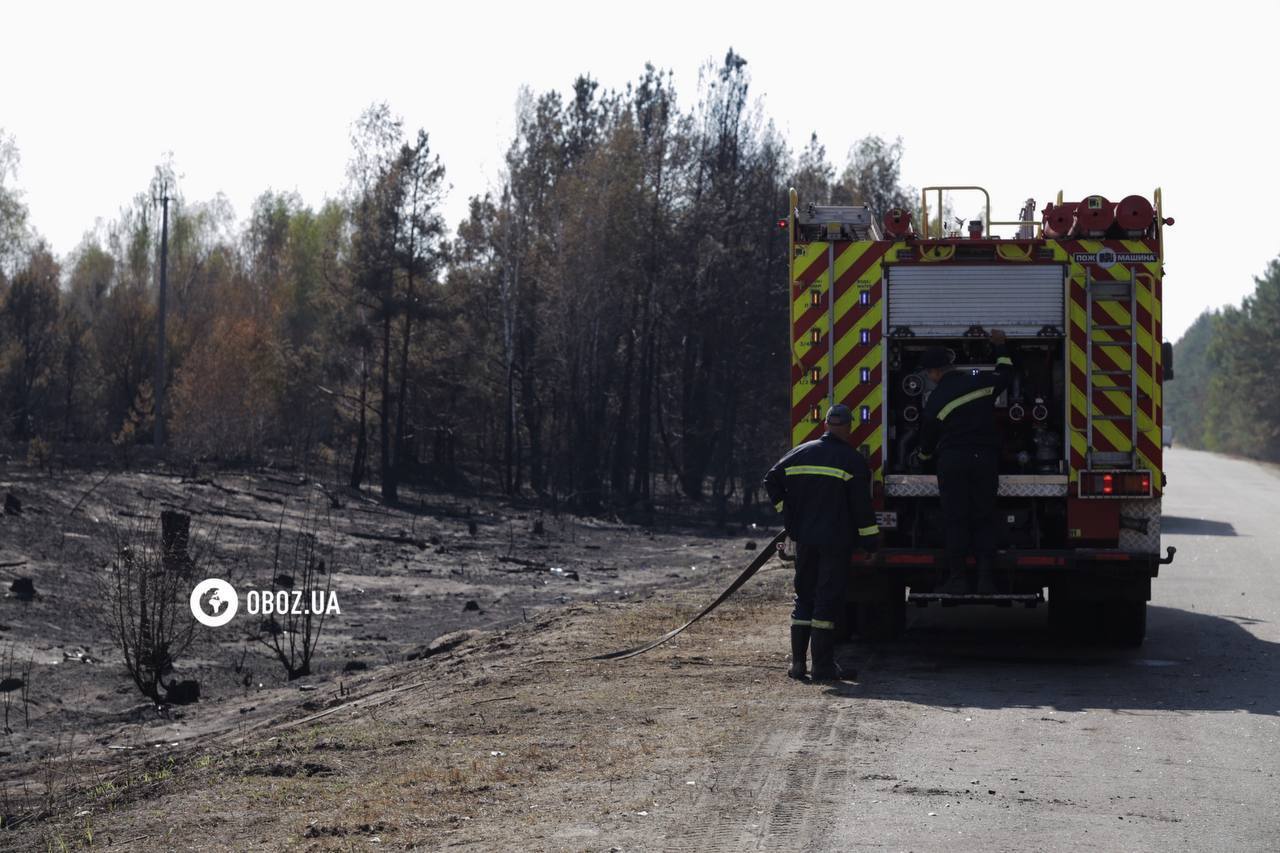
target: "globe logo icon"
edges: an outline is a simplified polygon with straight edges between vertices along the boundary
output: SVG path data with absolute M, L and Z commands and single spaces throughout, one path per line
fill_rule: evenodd
M 201 601 L 201 610 L 211 616 L 216 617 L 221 616 L 224 611 L 231 604 L 223 596 L 223 592 L 219 587 L 214 587 L 202 596 Z
M 218 578 L 207 578 L 198 583 L 192 591 L 190 598 L 190 604 L 192 612 L 197 621 L 208 627 L 219 627 L 228 623 L 235 615 L 239 607 L 238 595 L 229 582 Z

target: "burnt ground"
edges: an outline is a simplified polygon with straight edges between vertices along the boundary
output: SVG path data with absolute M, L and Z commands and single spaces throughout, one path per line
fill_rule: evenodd
M 1142 649 L 1118 649 L 1049 632 L 1044 608 L 912 608 L 905 636 L 893 642 L 844 644 L 838 655 L 860 671 L 856 683 L 806 685 L 786 678 L 789 568 L 776 560 L 709 617 L 647 655 L 616 662 L 589 658 L 653 638 L 697 611 L 730 581 L 747 555 L 742 539 L 605 531 L 618 550 L 649 549 L 631 572 L 654 580 L 629 597 L 603 592 L 557 605 L 552 583 L 548 606 L 492 629 L 455 633 L 432 654 L 337 677 L 341 648 L 329 653 L 314 691 L 276 682 L 246 696 L 213 694 L 176 721 L 104 722 L 95 737 L 133 737 L 104 744 L 87 736 L 48 760 L 5 757 L 10 796 L 44 813 L 0 834 L 0 849 L 245 850 L 832 851 L 850 850 L 1273 851 L 1280 829 L 1280 590 L 1273 560 L 1280 494 L 1275 473 L 1245 462 L 1178 449 L 1167 454 L 1166 537 L 1180 552 L 1157 580 Z M 19 724 L 12 744 L 26 743 L 71 715 L 65 700 L 27 734 Z M 547 547 L 591 564 L 598 554 L 568 541 Z M 709 558 L 691 573 L 690 551 Z M 493 559 L 485 578 L 508 566 Z M 134 699 L 114 699 L 126 714 Z
M 0 462 L 0 496 L 9 492 L 23 503 L 21 515 L 0 515 L 0 579 L 6 592 L 17 578 L 31 578 L 37 597 L 27 602 L 11 592 L 0 599 L 0 650 L 18 669 L 30 660 L 29 701 L 10 691 L 8 731 L 0 740 L 0 814 L 25 819 L 51 806 L 58 790 L 105 773 L 139 755 L 179 753 L 214 736 L 249 737 L 273 718 L 325 708 L 397 662 L 431 657 L 468 633 L 536 622 L 545 608 L 579 602 L 608 603 L 652 594 L 655 589 L 685 586 L 744 563 L 749 542 L 765 544 L 765 531 L 715 532 L 711 525 L 642 527 L 619 520 L 556 514 L 489 497 L 409 492 L 400 508 L 386 508 L 368 494 L 339 493 L 296 475 L 277 472 L 208 472 L 185 476 L 164 470 L 122 472 L 99 469 L 41 472 L 11 460 Z M 190 513 L 195 538 L 211 543 L 200 575 L 230 579 L 241 595 L 241 613 L 226 627 L 203 629 L 171 677 L 201 682 L 200 702 L 157 709 L 134 688 L 108 635 L 99 586 L 112 552 L 111 526 L 155 518 L 166 508 Z M 308 507 L 330 513 L 320 535 L 332 544 L 332 586 L 342 611 L 326 622 L 310 675 L 292 682 L 256 634 L 264 619 L 246 613 L 245 592 L 270 588 L 276 529 L 297 530 Z M 456 639 L 431 644 L 448 633 Z
M 80 761 L 81 782 L 61 784 L 49 814 L 0 837 L 14 849 L 229 850 L 610 850 L 707 849 L 706 831 L 716 823 L 703 809 L 768 810 L 768 802 L 756 802 L 755 769 L 739 767 L 734 746 L 753 731 L 787 730 L 823 693 L 787 679 L 779 641 L 785 630 L 788 570 L 775 560 L 754 583 L 693 629 L 644 658 L 618 662 L 586 660 L 589 655 L 654 637 L 688 616 L 736 571 L 721 570 L 690 588 L 666 589 L 625 602 L 571 603 L 503 629 L 468 633 L 456 646 L 427 658 L 397 663 L 353 677 L 346 697 L 334 697 L 317 709 L 295 695 L 258 716 L 254 725 L 96 762 Z

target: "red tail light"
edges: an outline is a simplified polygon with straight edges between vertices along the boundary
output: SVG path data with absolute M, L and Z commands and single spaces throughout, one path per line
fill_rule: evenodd
M 1152 493 L 1151 487 L 1152 483 L 1151 473 L 1147 471 L 1132 471 L 1098 472 L 1087 471 L 1081 473 L 1079 491 L 1080 497 L 1150 497 Z

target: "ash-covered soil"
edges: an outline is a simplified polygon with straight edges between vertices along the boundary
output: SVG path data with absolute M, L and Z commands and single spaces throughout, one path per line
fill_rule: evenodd
M 545 608 L 577 602 L 610 603 L 735 572 L 769 536 L 749 525 L 718 533 L 709 526 L 640 526 L 619 520 L 556 514 L 492 498 L 409 492 L 398 509 L 384 506 L 370 495 L 342 492 L 290 473 L 206 472 L 187 477 L 161 470 L 124 472 L 103 469 L 39 472 L 14 461 L 0 461 L 0 497 L 7 493 L 21 501 L 21 513 L 0 515 L 0 591 L 27 577 L 36 589 L 32 601 L 10 592 L 0 599 L 0 650 L 18 678 L 29 661 L 28 694 L 9 690 L 7 729 L 0 741 L 0 814 L 10 821 L 57 809 L 58 797 L 87 780 L 106 779 L 146 757 L 185 755 L 216 738 L 223 744 L 257 740 L 271 721 L 322 711 L 378 685 L 385 670 L 403 674 L 476 636 L 462 632 L 536 624 Z M 226 627 L 203 629 L 170 678 L 200 681 L 200 702 L 160 708 L 140 696 L 107 632 L 101 582 L 113 552 L 112 525 L 157 520 L 166 508 L 192 515 L 193 545 L 202 538 L 210 544 L 198 577 L 226 577 L 240 593 L 241 611 Z M 264 618 L 246 613 L 246 592 L 272 589 L 272 554 L 278 527 L 295 532 L 307 511 L 328 513 L 318 533 L 334 548 L 328 568 L 341 613 L 327 617 L 310 675 L 290 682 L 259 634 Z
M 752 779 L 726 786 L 716 764 L 745 733 L 774 730 L 782 712 L 805 711 L 823 692 L 786 679 L 784 639 L 790 571 L 775 560 L 754 582 L 692 630 L 643 658 L 616 662 L 588 660 L 591 655 L 651 638 L 686 619 L 737 572 L 726 567 L 686 588 L 660 590 L 640 601 L 567 604 L 504 629 L 454 634 L 446 651 L 353 676 L 347 694 L 311 711 L 297 700 L 281 701 L 242 730 L 227 730 L 165 748 L 124 753 L 113 764 L 98 763 L 91 780 L 62 788 L 49 815 L 0 836 L 20 849 L 79 848 L 91 833 L 94 846 L 135 850 L 620 850 L 703 849 L 709 795 L 755 809 Z
M 707 619 L 646 655 L 618 662 L 590 657 L 657 637 L 713 599 L 750 555 L 742 539 L 608 531 L 599 536 L 648 549 L 633 571 L 653 582 L 620 602 L 606 585 L 590 600 L 570 600 L 488 630 L 455 631 L 421 656 L 339 676 L 334 652 L 311 692 L 284 683 L 182 709 L 183 719 L 111 724 L 139 748 L 112 750 L 90 737 L 46 759 L 4 757 L 10 785 L 0 808 L 10 815 L 21 794 L 26 820 L 0 835 L 0 850 L 403 850 L 546 851 L 935 850 L 1202 850 L 1274 850 L 1280 804 L 1275 783 L 1280 666 L 1276 583 L 1264 552 L 1276 513 L 1275 479 L 1241 462 L 1186 450 L 1166 457 L 1178 481 L 1211 485 L 1224 469 L 1241 489 L 1183 488 L 1166 497 L 1171 518 L 1231 521 L 1240 534 L 1191 531 L 1169 537 L 1190 560 L 1161 573 L 1144 648 L 1119 650 L 1049 632 L 1043 608 L 911 608 L 906 635 L 895 642 L 844 644 L 839 657 L 859 670 L 857 682 L 819 685 L 786 678 L 790 567 L 775 560 Z M 547 530 L 547 551 L 594 560 Z M 67 698 L 44 721 L 73 713 Z M 155 735 L 185 728 L 186 736 L 166 742 Z M 486 574 L 517 565 L 491 559 Z

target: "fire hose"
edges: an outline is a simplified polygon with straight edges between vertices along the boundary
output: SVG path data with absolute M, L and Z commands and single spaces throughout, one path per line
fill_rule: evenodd
M 743 571 L 719 596 L 696 615 L 680 626 L 652 641 L 636 647 L 616 651 L 591 657 L 589 660 L 621 660 L 645 653 L 669 641 L 713 611 L 729 598 L 753 576 L 774 556 L 780 553 L 786 533 L 778 532 Z

